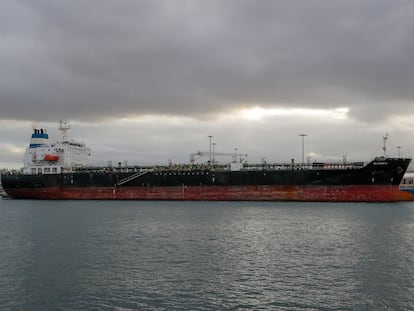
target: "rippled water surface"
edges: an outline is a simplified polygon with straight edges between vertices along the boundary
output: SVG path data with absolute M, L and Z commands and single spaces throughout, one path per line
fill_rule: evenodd
M 414 310 L 414 203 L 384 204 L 356 204 L 216 202 L 160 202 L 60 201 L 0 200 L 0 307 L 6 310 L 261 310 Z

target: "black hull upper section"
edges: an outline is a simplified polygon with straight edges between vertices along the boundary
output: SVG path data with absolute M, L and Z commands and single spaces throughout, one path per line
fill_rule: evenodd
M 409 165 L 411 159 L 391 158 L 378 158 L 366 165 L 358 168 L 354 166 L 329 166 L 321 164 L 306 168 L 294 167 L 290 169 L 277 169 L 264 166 L 253 169 L 236 171 L 232 171 L 221 168 L 184 168 L 175 169 L 169 168 L 145 169 L 138 172 L 117 170 L 82 170 L 58 174 L 28 175 L 2 175 L 2 183 L 4 190 L 20 188 L 75 187 L 150 187 L 193 186 L 258 186 L 269 185 L 276 186 L 293 185 L 297 186 L 306 185 L 330 185 L 334 186 L 345 185 L 399 185 L 403 176 Z

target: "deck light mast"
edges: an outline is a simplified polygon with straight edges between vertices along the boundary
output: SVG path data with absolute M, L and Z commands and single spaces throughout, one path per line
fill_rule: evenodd
M 209 162 L 211 165 L 212 158 L 212 154 L 211 156 L 212 150 L 212 137 L 214 136 L 210 135 L 208 136 L 209 138 Z
M 384 157 L 386 157 L 386 144 L 388 137 L 388 133 L 386 133 L 384 137 L 383 135 L 383 148 L 382 148 L 384 153 Z
M 213 149 L 213 155 L 212 157 L 213 161 L 212 163 L 214 166 L 215 162 L 215 147 L 216 143 L 214 142 L 212 143 Z
M 304 138 L 309 135 L 303 133 L 297 136 L 300 136 L 302 139 L 302 165 L 304 165 Z

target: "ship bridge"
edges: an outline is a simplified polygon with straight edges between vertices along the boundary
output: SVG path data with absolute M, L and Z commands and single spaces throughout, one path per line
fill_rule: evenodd
M 23 172 L 26 174 L 57 174 L 65 171 L 69 171 L 79 167 L 86 166 L 91 153 L 89 148 L 83 143 L 68 139 L 67 132 L 70 127 L 67 123 L 62 123 L 61 121 L 59 129 L 62 134 L 61 140 L 53 143 L 49 143 L 49 135 L 45 129 L 34 129 L 31 138 L 29 146 L 26 150 L 24 157 L 24 163 Z

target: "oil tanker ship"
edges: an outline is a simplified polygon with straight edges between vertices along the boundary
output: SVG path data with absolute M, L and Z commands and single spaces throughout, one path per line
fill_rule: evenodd
M 413 197 L 410 192 L 400 191 L 399 186 L 411 160 L 407 158 L 377 157 L 367 163 L 359 162 L 325 163 L 320 162 L 306 163 L 265 163 L 255 164 L 239 161 L 219 165 L 213 161 L 206 164 L 197 164 L 193 162 L 183 165 L 147 166 L 89 167 L 87 163 L 90 156 L 90 149 L 83 143 L 68 139 L 67 132 L 70 126 L 61 122 L 59 129 L 61 133 L 61 140 L 50 144 L 48 132 L 43 129 L 34 129 L 30 143 L 24 156 L 24 166 L 20 172 L 1 175 L 2 186 L 9 197 L 20 199 L 118 200 L 196 200 L 229 201 L 243 200 L 260 201 L 376 202 L 412 201 Z

